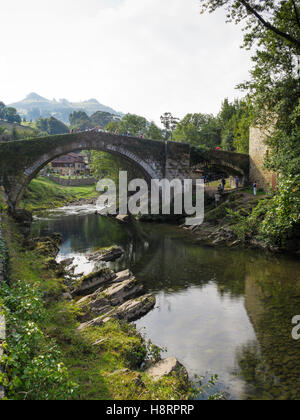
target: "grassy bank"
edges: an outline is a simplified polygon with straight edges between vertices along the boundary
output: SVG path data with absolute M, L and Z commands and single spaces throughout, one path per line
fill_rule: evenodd
M 10 287 L 3 286 L 0 295 L 5 308 L 8 332 L 4 359 L 7 375 L 0 379 L 6 385 L 7 397 L 11 399 L 131 399 L 187 399 L 191 394 L 184 380 L 176 376 L 166 377 L 156 383 L 143 371 L 138 368 L 148 355 L 157 355 L 158 350 L 143 339 L 131 325 L 117 321 L 112 321 L 101 327 L 92 327 L 82 332 L 77 331 L 79 310 L 73 301 L 66 300 L 63 294 L 66 290 L 62 274 L 55 264 L 51 255 L 51 241 L 41 242 L 34 246 L 24 246 L 24 239 L 21 235 L 15 222 L 4 214 L 3 223 L 3 231 L 10 258 L 9 271 Z
M 36 179 L 32 180 L 26 192 L 20 205 L 20 208 L 24 208 L 30 211 L 60 207 L 80 199 L 89 199 L 97 196 L 98 195 L 94 186 L 70 187 L 63 187 L 44 177 L 39 177 Z

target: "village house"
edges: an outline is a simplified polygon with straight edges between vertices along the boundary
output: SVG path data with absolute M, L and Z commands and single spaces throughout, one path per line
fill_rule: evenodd
M 85 156 L 74 153 L 70 153 L 60 157 L 52 161 L 51 165 L 53 172 L 57 173 L 64 176 L 69 176 L 80 175 L 89 173 L 89 166 L 87 157 Z

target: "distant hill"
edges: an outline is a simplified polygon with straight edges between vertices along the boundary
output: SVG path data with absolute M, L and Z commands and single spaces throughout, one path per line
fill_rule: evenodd
M 61 99 L 58 101 L 54 99 L 50 100 L 35 93 L 29 93 L 24 100 L 8 105 L 15 108 L 16 108 L 18 113 L 22 118 L 26 118 L 27 121 L 34 121 L 39 118 L 46 118 L 53 117 L 64 122 L 65 124 L 69 124 L 69 115 L 74 111 L 82 110 L 90 116 L 98 111 L 107 112 L 114 115 L 123 116 L 124 114 L 116 111 L 111 108 L 100 103 L 96 99 L 92 99 L 81 102 L 70 102 L 66 99 Z

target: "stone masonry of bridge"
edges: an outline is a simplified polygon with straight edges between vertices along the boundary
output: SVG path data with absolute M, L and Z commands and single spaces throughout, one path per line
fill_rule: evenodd
M 8 204 L 12 212 L 16 209 L 30 181 L 49 163 L 54 159 L 62 155 L 79 150 L 97 150 L 114 154 L 131 162 L 141 169 L 147 180 L 156 179 L 185 179 L 190 178 L 191 171 L 198 165 L 201 167 L 211 165 L 223 170 L 230 175 L 238 175 L 247 181 L 249 174 L 249 156 L 235 153 L 216 151 L 203 152 L 186 144 L 174 142 L 163 142 L 96 132 L 84 132 L 79 133 L 45 137 L 35 139 L 15 141 L 0 144 L 0 184 L 4 187 Z

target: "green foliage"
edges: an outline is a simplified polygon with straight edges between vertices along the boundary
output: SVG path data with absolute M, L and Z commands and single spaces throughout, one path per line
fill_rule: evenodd
M 137 137 L 141 134 L 145 135 L 147 128 L 147 120 L 143 117 L 133 114 L 126 114 L 120 122 L 118 127 L 119 131 L 120 134 L 129 132 L 131 136 Z
M 273 244 L 280 246 L 284 246 L 287 239 L 292 236 L 295 226 L 300 225 L 300 175 L 294 176 L 291 175 L 286 177 L 281 177 L 279 181 L 278 192 L 268 204 L 267 212 L 260 228 L 260 233 L 265 237 Z
M 268 144 L 270 148 L 270 152 L 266 160 L 266 167 L 279 174 L 280 178 L 277 192 L 273 199 L 267 204 L 265 216 L 258 231 L 259 235 L 266 241 L 276 245 L 282 246 L 299 223 L 299 198 L 300 140 L 300 107 L 299 103 L 300 91 L 299 66 L 300 44 L 300 4 L 294 0 L 279 0 L 275 2 L 270 0 L 262 2 L 257 0 L 248 1 L 224 0 L 201 0 L 203 11 L 207 10 L 212 12 L 221 7 L 226 7 L 229 20 L 245 23 L 244 47 L 248 49 L 255 48 L 255 53 L 252 59 L 254 64 L 251 74 L 251 80 L 239 86 L 248 91 L 251 102 L 256 125 L 269 129 Z M 247 121 L 247 117 L 241 126 L 242 130 Z M 245 224 L 252 223 L 250 218 Z M 225 141 L 230 144 L 230 138 Z
M 151 122 L 147 129 L 146 137 L 149 139 L 162 141 L 164 140 L 164 136 L 163 131 L 159 128 L 157 126 L 154 122 Z
M 262 5 L 262 0 L 200 0 L 202 7 L 201 13 L 206 11 L 213 12 L 221 7 L 226 7 L 227 15 L 228 20 L 237 23 L 245 20 L 247 30 L 245 38 L 246 45 L 251 46 L 258 40 L 259 40 L 267 33 L 275 36 L 291 48 L 300 49 L 300 33 L 299 29 L 300 25 L 300 7 L 296 0 L 265 0 Z
M 178 124 L 176 129 L 173 134 L 173 140 L 178 141 L 189 143 L 195 146 L 198 146 L 204 148 L 214 148 L 220 145 L 221 141 L 221 130 L 219 126 L 218 122 L 213 115 L 201 114 L 187 114 Z
M 89 128 L 89 123 L 90 123 L 88 115 L 83 111 L 75 111 L 71 113 L 69 117 L 70 125 L 75 128 L 77 128 L 84 129 Z
M 41 118 L 36 121 L 36 128 L 42 132 L 52 135 L 61 134 L 65 134 L 69 133 L 69 129 L 65 124 L 53 117 L 49 117 L 51 118 Z
M 72 127 L 75 128 L 79 128 L 83 130 L 91 128 L 98 127 L 104 128 L 111 123 L 118 122 L 120 118 L 108 112 L 99 111 L 95 113 L 89 117 L 84 111 L 75 111 L 70 114 L 69 120 Z
M 220 112 L 217 117 L 205 114 L 187 114 L 178 124 L 176 129 L 173 134 L 173 139 L 176 141 L 186 142 L 204 149 L 213 149 L 220 145 L 224 150 L 235 151 L 245 153 L 249 153 L 249 129 L 251 122 L 251 106 L 245 101 L 239 101 L 237 100 L 231 103 L 225 98 Z
M 119 117 L 117 117 L 114 115 L 107 112 L 106 112 L 99 111 L 95 113 L 89 118 L 90 122 L 90 128 L 97 127 L 99 126 L 103 128 L 105 127 L 111 122 L 115 120 L 118 121 L 119 119 Z
M 251 115 L 251 105 L 249 102 L 236 100 L 232 103 L 229 103 L 228 99 L 225 99 L 220 112 L 218 116 L 219 124 L 221 128 L 222 146 L 224 150 L 232 151 L 234 150 L 243 153 L 249 153 L 249 130 L 251 123 L 252 116 Z
M 119 171 L 127 171 L 129 180 L 136 178 L 143 178 L 144 175 L 141 172 L 135 165 L 133 165 L 128 161 L 112 154 L 104 152 L 92 151 L 91 154 L 91 161 L 90 165 L 93 176 L 98 179 L 108 178 L 114 181 L 117 186 L 119 183 Z
M 3 285 L 1 289 L 1 297 L 3 302 L 8 331 L 7 340 L 4 347 L 5 351 L 2 362 L 5 366 L 6 375 L 1 379 L 6 387 L 6 395 L 8 399 L 47 400 L 62 400 L 72 398 L 77 386 L 69 380 L 67 370 L 62 361 L 62 356 L 56 344 L 48 341 L 40 327 L 41 323 L 45 320 L 46 314 L 41 293 L 35 287 L 19 280 L 10 286 Z
M 244 210 L 234 211 L 227 209 L 228 216 L 233 224 L 232 229 L 240 240 L 246 242 L 255 237 L 269 245 L 284 248 L 288 239 L 292 237 L 293 233 L 295 227 L 300 224 L 300 175 L 283 177 L 279 178 L 278 192 L 266 200 L 261 200 L 257 206 L 250 213 Z
M 4 120 L 8 122 L 9 123 L 16 123 L 20 124 L 21 122 L 21 118 L 17 113 L 16 109 L 11 107 L 6 107 L 4 103 L 2 102 L 0 102 L 0 120 Z
M 260 234 L 261 225 L 267 211 L 267 207 L 268 203 L 267 200 L 261 200 L 258 206 L 251 210 L 250 212 L 244 209 L 241 209 L 237 211 L 227 208 L 227 217 L 232 224 L 231 228 L 241 242 L 246 242 L 256 236 Z

